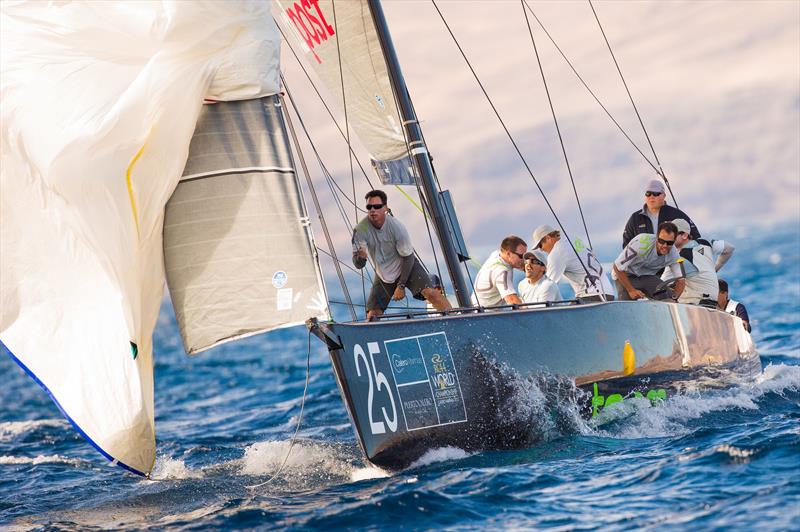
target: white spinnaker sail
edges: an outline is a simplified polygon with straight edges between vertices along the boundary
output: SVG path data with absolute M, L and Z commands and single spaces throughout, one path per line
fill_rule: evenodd
M 249 99 L 277 92 L 279 36 L 266 2 L 170 1 L 159 2 L 2 2 L 0 42 L 2 121 L 0 172 L 0 339 L 18 363 L 46 390 L 73 424 L 105 457 L 134 472 L 148 474 L 155 460 L 152 335 L 163 296 L 162 228 L 164 207 L 181 175 L 204 96 L 218 100 Z
M 299 1 L 293 0 L 274 0 L 273 12 L 284 35 L 296 52 L 303 52 L 306 63 L 312 66 L 340 107 L 346 102 L 349 123 L 369 152 L 374 167 L 385 184 L 414 184 L 413 173 L 390 83 L 386 65 L 368 5 L 364 0 L 350 0 L 335 2 L 328 0 Z M 342 95 L 342 82 L 346 96 Z

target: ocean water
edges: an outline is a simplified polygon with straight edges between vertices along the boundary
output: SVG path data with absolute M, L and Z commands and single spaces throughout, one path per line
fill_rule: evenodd
M 673 397 L 657 408 L 636 401 L 623 403 L 614 420 L 599 427 L 582 421 L 565 428 L 552 427 L 543 442 L 526 450 L 469 454 L 453 447 L 433 450 L 405 471 L 390 473 L 369 465 L 361 455 L 323 346 L 301 328 L 288 329 L 226 345 L 191 359 L 184 354 L 169 303 L 164 304 L 155 335 L 157 463 L 150 481 L 111 466 L 64 420 L 50 398 L 5 355 L 0 356 L 0 528 L 102 529 L 147 527 L 176 529 L 365 528 L 374 529 L 573 528 L 656 529 L 800 529 L 800 230 L 796 223 L 769 231 L 735 231 L 725 236 L 735 243 L 738 251 L 722 272 L 731 285 L 733 298 L 747 304 L 764 369 L 756 381 L 741 382 L 730 388 L 698 391 Z M 292 447 L 310 355 L 310 376 L 302 423 Z

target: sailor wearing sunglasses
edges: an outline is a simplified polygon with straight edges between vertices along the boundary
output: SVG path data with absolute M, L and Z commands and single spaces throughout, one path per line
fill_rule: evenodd
M 619 300 L 633 300 L 645 298 L 657 298 L 656 289 L 661 282 L 660 273 L 663 268 L 670 268 L 672 278 L 678 278 L 682 276 L 681 268 L 678 262 L 680 256 L 674 245 L 679 231 L 673 222 L 664 222 L 659 225 L 657 235 L 648 233 L 636 235 L 628 244 L 614 262 L 612 276 L 616 282 Z M 681 278 L 675 282 L 672 298 L 677 299 L 685 288 L 685 280 Z
M 658 179 L 652 179 L 645 185 L 644 199 L 645 203 L 642 208 L 631 214 L 623 232 L 623 249 L 636 235 L 646 233 L 653 234 L 658 226 L 663 222 L 680 218 L 687 220 L 690 226 L 690 234 L 693 239 L 701 238 L 697 228 L 690 218 L 681 210 L 666 204 L 666 190 L 662 181 Z
M 367 216 L 361 220 L 354 230 L 352 240 L 353 250 L 352 263 L 361 270 L 366 264 L 369 253 L 376 273 L 367 303 L 367 319 L 370 321 L 383 314 L 391 300 L 400 300 L 406 297 L 405 290 L 407 286 L 413 296 L 423 298 L 441 312 L 453 308 L 441 292 L 433 288 L 428 274 L 414 254 L 414 249 L 407 231 L 403 224 L 392 216 L 388 216 L 387 196 L 382 190 L 372 190 L 365 195 Z
M 526 277 L 519 283 L 518 288 L 521 299 L 526 303 L 536 303 L 552 301 L 559 301 L 562 299 L 557 285 L 545 275 L 546 269 L 545 263 L 541 260 L 532 252 L 528 252 L 524 254 L 525 266 L 525 273 Z

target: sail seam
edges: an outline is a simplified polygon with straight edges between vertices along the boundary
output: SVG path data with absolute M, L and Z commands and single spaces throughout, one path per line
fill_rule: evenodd
M 238 174 L 258 172 L 265 172 L 294 173 L 294 169 L 285 167 L 247 167 L 245 168 L 230 168 L 192 174 L 181 177 L 180 182 L 187 182 L 205 178 L 213 177 L 223 175 Z

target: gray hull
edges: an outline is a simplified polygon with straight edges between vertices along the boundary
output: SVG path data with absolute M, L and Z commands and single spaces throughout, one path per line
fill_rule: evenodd
M 536 442 L 535 420 L 513 415 L 515 395 L 526 380 L 534 379 L 564 395 L 564 400 L 577 402 L 586 418 L 596 414 L 599 409 L 634 395 L 662 400 L 686 383 L 704 382 L 718 384 L 729 374 L 755 376 L 762 368 L 754 344 L 738 318 L 702 307 L 647 301 L 550 307 L 380 321 L 376 323 L 310 324 L 312 331 L 327 342 L 340 389 L 365 455 L 372 463 L 389 468 L 403 468 L 429 449 L 451 445 L 467 450 L 519 448 Z M 629 340 L 634 354 L 622 355 Z

